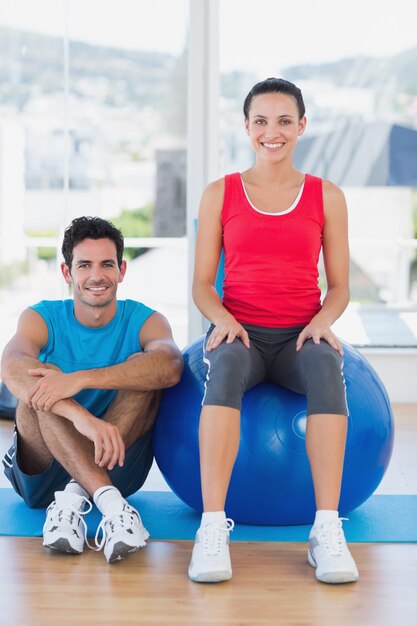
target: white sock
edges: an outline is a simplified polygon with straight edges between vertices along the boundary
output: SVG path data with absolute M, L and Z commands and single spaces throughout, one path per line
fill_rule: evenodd
M 66 492 L 68 492 L 76 494 L 80 496 L 82 496 L 89 500 L 90 496 L 86 490 L 74 480 L 70 480 L 70 481 L 66 486 L 64 490 Z
M 313 527 L 319 527 L 325 524 L 330 523 L 338 519 L 339 515 L 338 511 L 332 510 L 317 510 L 316 513 L 314 522 Z
M 94 503 L 103 515 L 107 515 L 111 512 L 116 511 L 122 508 L 125 501 L 122 495 L 118 489 L 112 485 L 108 485 L 100 488 L 96 490 L 93 496 Z
M 218 511 L 214 512 L 205 512 L 202 514 L 201 525 L 202 526 L 215 522 L 221 522 L 225 520 L 226 516 L 224 511 Z

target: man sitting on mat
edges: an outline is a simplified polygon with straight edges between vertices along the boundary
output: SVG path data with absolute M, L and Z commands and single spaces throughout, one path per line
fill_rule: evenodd
M 48 506 L 43 533 L 43 545 L 61 552 L 81 554 L 86 538 L 86 526 L 83 517 L 92 507 L 90 496 L 103 516 L 96 537 L 97 550 L 103 548 L 107 562 L 118 560 L 143 547 L 148 536 L 138 512 L 123 499 L 135 492 L 143 485 L 153 460 L 151 434 L 162 390 L 178 383 L 182 369 L 182 356 L 174 342 L 169 324 L 163 316 L 140 302 L 116 299 L 118 284 L 122 282 L 126 271 L 126 261 L 122 260 L 124 244 L 122 233 L 110 223 L 98 217 L 80 217 L 72 222 L 65 232 L 62 248 L 64 260 L 60 267 L 66 283 L 72 286 L 73 298 L 61 301 L 43 301 L 25 310 L 19 320 L 17 332 L 5 348 L 2 360 L 2 377 L 18 401 L 14 442 L 3 460 L 6 475 L 17 492 L 31 508 Z

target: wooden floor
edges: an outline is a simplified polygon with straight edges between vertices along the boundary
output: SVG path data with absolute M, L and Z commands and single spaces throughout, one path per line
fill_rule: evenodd
M 417 626 L 417 544 L 350 544 L 360 571 L 360 581 L 356 584 L 332 586 L 315 581 L 314 570 L 306 563 L 306 545 L 298 543 L 231 542 L 234 575 L 232 580 L 219 585 L 204 585 L 191 583 L 186 576 L 192 543 L 184 541 L 150 541 L 145 549 L 126 560 L 109 566 L 101 553 L 86 552 L 76 557 L 49 553 L 42 547 L 40 538 L 0 537 L 0 625 L 20 626 L 85 625 L 106 624 L 170 625 L 321 626 Z M 417 406 L 395 406 L 397 429 L 395 452 L 387 478 L 389 488 L 382 486 L 381 492 L 400 493 L 416 493 Z M 10 424 L 0 424 L 0 444 L 3 449 L 7 448 Z
M 0 538 L 1 624 L 29 626 L 43 626 L 108 624 L 221 625 L 313 625 L 414 626 L 417 622 L 417 548 L 406 545 L 353 545 L 353 551 L 361 573 L 361 581 L 355 584 L 334 586 L 317 583 L 313 569 L 307 565 L 305 544 L 241 543 L 231 545 L 235 574 L 230 582 L 214 585 L 193 584 L 186 576 L 192 542 L 152 542 L 141 552 L 131 556 L 128 560 L 108 566 L 102 553 L 89 552 L 77 557 L 46 554 L 39 539 L 18 539 Z

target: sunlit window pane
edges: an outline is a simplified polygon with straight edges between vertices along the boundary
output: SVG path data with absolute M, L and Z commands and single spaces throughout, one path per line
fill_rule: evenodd
M 0 305 L 3 318 L 11 320 L 2 327 L 1 349 L 23 307 L 43 298 L 67 297 L 59 269 L 60 253 L 55 253 L 65 227 L 75 216 L 97 215 L 113 221 L 129 239 L 148 238 L 153 249 L 133 243 L 126 250 L 132 270 L 132 281 L 129 272 L 120 292 L 121 297 L 146 298 L 148 304 L 178 319 L 177 341 L 184 345 L 186 334 L 186 286 L 180 280 L 175 300 L 168 298 L 172 277 L 163 267 L 177 263 L 180 272 L 186 258 L 185 231 L 187 58 L 186 54 L 188 1 L 151 0 L 73 0 L 43 1 L 4 0 L 0 14 L 0 182 Z M 155 248 L 154 237 L 178 238 L 163 249 Z M 139 289 L 142 264 L 144 280 L 153 285 L 153 292 Z M 145 257 L 153 258 L 151 272 Z

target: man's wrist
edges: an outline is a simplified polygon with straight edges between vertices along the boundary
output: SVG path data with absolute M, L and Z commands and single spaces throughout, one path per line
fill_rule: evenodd
M 84 418 L 88 418 L 91 414 L 81 405 L 73 399 L 65 399 L 57 402 L 54 406 L 52 410 L 54 412 L 58 415 L 64 417 L 73 423 L 77 419 Z
M 76 384 L 80 391 L 84 390 L 82 389 L 94 388 L 94 379 L 92 370 L 81 370 L 68 374 L 72 377 L 75 378 Z

